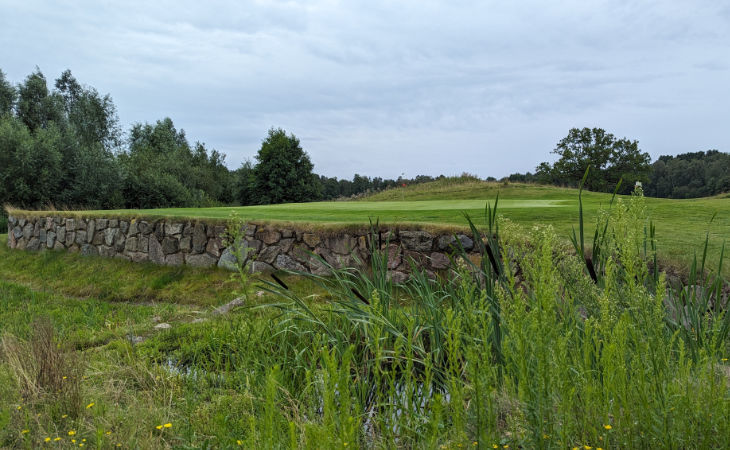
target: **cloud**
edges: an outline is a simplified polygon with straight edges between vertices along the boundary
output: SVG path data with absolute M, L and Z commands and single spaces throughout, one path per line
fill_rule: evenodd
M 231 167 L 254 155 L 269 126 L 280 126 L 298 135 L 321 173 L 349 178 L 355 173 L 393 177 L 405 170 L 428 174 L 474 172 L 487 177 L 534 169 L 571 127 L 589 124 L 637 140 L 653 154 L 700 150 L 705 142 L 728 151 L 723 118 L 728 116 L 727 65 L 730 12 L 721 2 L 623 1 L 586 2 L 406 1 L 312 1 L 186 2 L 77 2 L 67 5 L 45 2 L 5 3 L 0 21 L 0 42 L 7 51 L 0 63 L 10 78 L 20 81 L 38 64 L 50 80 L 69 67 L 80 80 L 112 95 L 124 124 L 171 117 L 189 136 L 228 154 Z

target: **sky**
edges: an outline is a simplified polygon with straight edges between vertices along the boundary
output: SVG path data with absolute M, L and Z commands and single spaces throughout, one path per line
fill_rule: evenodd
M 556 160 L 551 152 L 571 128 L 596 127 L 639 142 L 639 147 L 653 156 L 711 149 L 730 150 L 730 1 L 511 1 L 431 0 L 192 1 L 0 1 L 0 69 L 16 84 L 39 67 L 51 84 L 67 68 L 81 82 L 113 97 L 122 128 L 170 117 L 192 142 L 198 141 L 227 155 L 226 162 L 231 169 L 254 158 L 270 127 L 279 127 L 297 136 L 320 174 L 350 179 L 354 174 L 387 177 L 468 173 L 499 178 L 515 172 L 533 171 L 540 162 Z

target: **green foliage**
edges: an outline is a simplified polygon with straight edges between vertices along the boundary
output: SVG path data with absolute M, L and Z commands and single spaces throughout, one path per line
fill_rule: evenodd
M 284 130 L 271 128 L 256 157 L 257 161 L 254 171 L 256 201 L 260 204 L 293 203 L 312 201 L 319 198 L 319 185 L 315 176 L 312 172 L 313 166 L 308 156 L 301 147 L 299 141 L 293 134 L 287 135 Z
M 566 137 L 561 140 L 553 151 L 560 158 L 552 165 L 542 162 L 537 168 L 537 179 L 543 182 L 573 186 L 577 186 L 589 166 L 592 168 L 584 184 L 585 188 L 593 191 L 612 192 L 620 180 L 624 180 L 624 193 L 628 193 L 636 181 L 648 182 L 650 156 L 638 149 L 638 141 L 631 141 L 625 138 L 619 139 L 599 128 L 572 128 Z
M 730 191 L 730 154 L 712 150 L 705 152 L 697 152 L 681 154 L 676 156 L 660 156 L 658 160 L 652 164 L 652 169 L 649 179 L 649 183 L 644 187 L 648 196 L 675 198 L 692 198 L 710 196 Z

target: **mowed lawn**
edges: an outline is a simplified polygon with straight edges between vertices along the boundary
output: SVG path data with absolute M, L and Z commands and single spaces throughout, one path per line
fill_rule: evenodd
M 501 216 L 522 225 L 549 224 L 567 239 L 573 227 L 578 227 L 578 190 L 574 189 L 522 184 L 507 184 L 483 182 L 466 182 L 438 181 L 382 192 L 358 201 L 338 201 L 242 207 L 178 208 L 142 210 L 90 211 L 77 212 L 84 215 L 105 215 L 198 218 L 225 220 L 235 214 L 249 221 L 268 221 L 307 222 L 324 227 L 367 223 L 378 221 L 382 224 L 422 224 L 430 226 L 466 227 L 465 213 L 471 216 L 478 225 L 484 222 L 484 211 L 487 203 L 493 204 L 499 194 L 498 212 Z M 730 235 L 730 198 L 727 194 L 709 198 L 680 200 L 646 198 L 647 214 L 656 226 L 660 252 L 664 259 L 679 265 L 687 265 L 695 251 L 700 255 L 707 231 L 710 237 L 710 259 L 716 264 L 723 243 Z M 583 200 L 587 239 L 591 237 L 598 211 L 609 206 L 612 195 L 584 191 Z

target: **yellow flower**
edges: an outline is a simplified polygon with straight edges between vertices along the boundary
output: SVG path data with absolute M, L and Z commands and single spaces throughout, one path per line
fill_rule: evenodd
M 59 437 L 57 437 L 53 439 L 56 443 L 57 442 L 61 440 L 63 438 Z
M 473 443 L 473 446 L 477 446 L 478 444 L 477 440 L 476 442 L 475 440 Z
M 62 379 L 62 380 L 66 380 L 67 378 L 67 376 L 63 376 Z
M 20 432 L 23 434 L 25 434 L 29 433 L 29 430 L 28 429 L 24 429 Z
M 170 428 L 172 427 L 172 423 L 166 423 L 165 425 L 164 423 L 164 428 Z
M 81 443 L 80 442 L 79 447 L 83 447 L 84 445 L 85 444 Z
M 161 430 L 163 427 L 163 425 L 160 425 L 156 426 L 156 429 Z
M 112 433 L 112 431 L 110 430 L 108 431 L 106 431 L 106 435 L 111 435 Z
M 492 448 L 495 449 L 499 448 L 500 447 L 496 444 L 493 444 Z
M 71 442 L 75 444 L 76 442 L 76 440 L 75 439 L 71 439 Z
M 86 442 L 86 439 L 84 438 L 83 437 L 82 442 Z
M 722 358 L 721 361 L 723 362 L 727 362 L 728 360 L 728 358 Z
M 86 407 L 86 409 L 88 409 L 94 406 L 95 404 L 96 403 L 93 402 L 89 403 Z
M 23 407 L 19 405 L 18 407 L 17 405 L 17 410 L 21 410 L 22 408 Z
M 236 443 L 238 446 L 242 446 L 242 442 L 241 440 L 237 440 Z
M 67 414 L 64 414 L 60 417 L 65 418 L 69 417 L 68 416 Z
M 605 424 L 607 425 L 604 425 L 604 428 L 607 430 L 611 430 L 612 428 L 613 427 L 609 424 Z
M 69 436 L 74 436 L 76 433 L 76 431 L 74 430 L 69 430 L 68 433 Z
M 543 434 L 543 439 L 549 439 L 550 437 L 549 435 L 545 434 Z
M 47 443 L 51 441 L 51 438 L 49 437 L 47 437 L 43 440 Z
M 587 450 L 591 450 L 592 448 L 591 446 L 585 445 L 584 444 L 584 449 Z
M 345 442 L 344 441 L 343 446 L 347 447 L 345 446 L 348 446 L 348 444 L 349 443 Z

